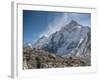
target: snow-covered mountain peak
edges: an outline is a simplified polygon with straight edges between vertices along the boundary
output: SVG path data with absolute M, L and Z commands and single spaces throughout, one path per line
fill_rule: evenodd
M 75 20 L 71 20 L 69 24 L 67 24 L 71 26 L 75 26 L 79 25 Z
M 50 37 L 44 37 L 46 36 L 41 37 L 37 42 L 36 41 L 35 48 L 40 48 L 45 50 L 46 51 L 55 53 L 59 55 L 74 56 L 78 54 L 80 56 L 90 54 L 89 51 L 90 53 L 90 28 L 83 26 L 77 22 L 73 20 L 71 21 L 67 24 L 67 25 L 63 27 L 58 31 L 57 31 L 49 36 Z

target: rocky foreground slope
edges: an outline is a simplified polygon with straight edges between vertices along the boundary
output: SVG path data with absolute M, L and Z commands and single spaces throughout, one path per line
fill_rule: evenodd
M 23 59 L 23 69 L 31 69 L 46 68 L 56 68 L 69 67 L 73 67 L 86 66 L 90 66 L 90 60 L 87 58 L 88 59 L 84 58 L 86 59 L 82 58 L 73 57 L 65 58 L 60 56 L 53 53 L 47 52 L 43 50 L 32 48 L 34 49 L 30 48 L 24 48 Z

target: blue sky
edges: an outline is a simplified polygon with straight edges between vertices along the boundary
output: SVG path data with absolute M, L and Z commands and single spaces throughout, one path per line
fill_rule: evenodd
M 76 21 L 84 26 L 88 26 L 91 27 L 91 14 L 87 13 L 76 13 L 62 12 L 58 12 L 42 11 L 35 11 L 27 10 L 23 10 L 23 37 L 24 43 L 30 42 L 33 43 L 37 41 L 35 40 L 37 40 L 42 36 L 47 36 L 47 37 L 51 34 L 61 29 L 64 25 L 68 24 L 71 20 L 75 20 Z

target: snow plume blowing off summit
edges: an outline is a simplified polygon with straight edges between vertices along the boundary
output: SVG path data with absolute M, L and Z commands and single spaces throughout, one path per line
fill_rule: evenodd
M 46 29 L 43 30 L 45 31 L 40 34 L 40 37 L 45 36 L 47 37 L 51 35 L 51 34 L 56 32 L 57 31 L 58 31 L 64 26 L 73 20 L 78 22 L 78 23 L 83 25 L 84 26 L 89 26 L 90 27 L 91 26 L 91 22 L 89 21 L 87 17 L 90 17 L 90 15 L 86 16 L 85 14 L 71 13 L 61 13 L 59 17 L 59 13 L 57 17 L 57 13 L 56 15 L 54 19 L 54 21 L 53 19 L 50 23 L 48 20 L 48 25 Z

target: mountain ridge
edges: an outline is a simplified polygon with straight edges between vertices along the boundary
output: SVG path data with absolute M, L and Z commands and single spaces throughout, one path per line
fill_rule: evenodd
M 84 56 L 87 54 L 91 54 L 87 52 L 90 52 L 90 47 L 89 46 L 89 51 L 87 50 L 86 50 L 85 46 L 86 48 L 88 43 L 89 44 L 88 47 L 90 44 L 90 32 L 91 32 L 89 27 L 83 26 L 74 20 L 73 20 L 71 21 L 63 27 L 58 31 L 57 31 L 49 36 L 48 39 L 46 36 L 46 38 L 44 37 L 42 41 L 41 38 L 37 41 L 35 45 L 35 49 L 36 48 L 42 49 L 49 52 L 52 52 L 59 55 L 64 56 L 70 56 L 68 57 L 73 56 L 81 56 L 79 57 Z M 37 42 L 39 41 L 40 39 L 40 42 Z M 38 44 L 39 46 L 39 47 L 37 46 Z M 82 51 L 84 50 L 85 52 Z

